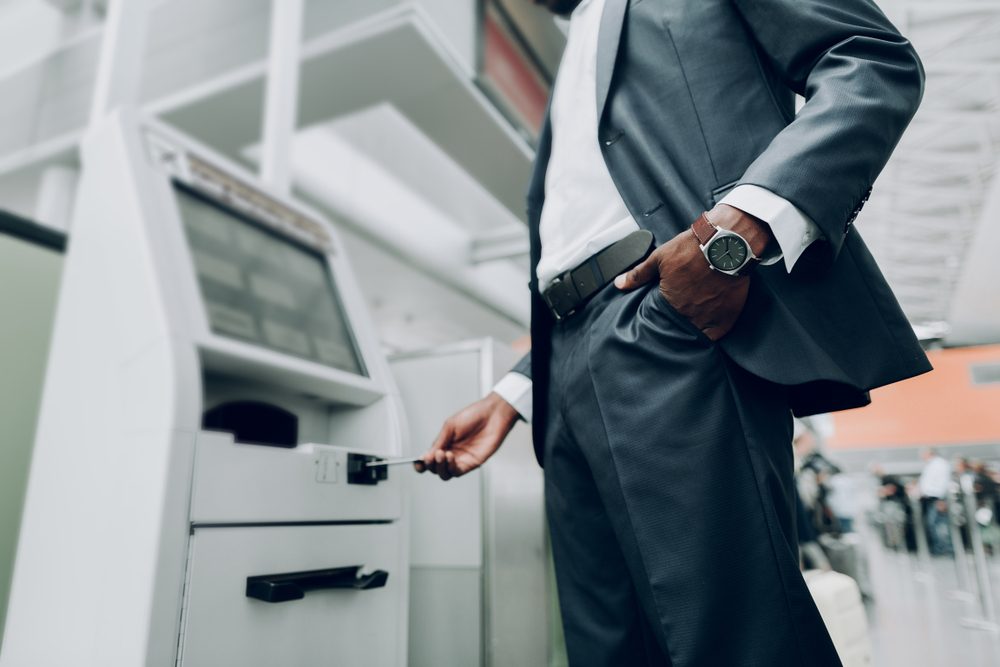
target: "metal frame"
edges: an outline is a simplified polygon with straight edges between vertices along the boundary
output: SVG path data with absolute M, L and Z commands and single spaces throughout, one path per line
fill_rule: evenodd
M 261 179 L 286 197 L 291 191 L 291 144 L 297 120 L 302 23 L 304 10 L 303 0 L 272 0 L 271 29 L 267 72 L 264 114 L 263 145 L 261 159 Z
M 67 235 L 55 230 L 48 226 L 42 225 L 0 209 L 0 235 L 7 235 L 61 253 L 65 251 L 67 243 Z

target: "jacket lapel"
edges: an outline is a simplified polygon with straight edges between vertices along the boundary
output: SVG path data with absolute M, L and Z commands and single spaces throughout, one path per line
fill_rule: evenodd
M 602 118 L 610 87 L 613 72 L 618 53 L 621 33 L 628 4 L 628 0 L 606 0 L 598 38 L 596 70 L 596 94 L 597 114 L 598 122 Z
M 540 207 L 544 199 L 544 183 L 548 160 L 551 149 L 551 121 L 550 117 L 552 100 L 551 95 L 544 116 L 537 144 L 535 157 L 526 197 L 527 200 L 529 219 L 533 210 Z

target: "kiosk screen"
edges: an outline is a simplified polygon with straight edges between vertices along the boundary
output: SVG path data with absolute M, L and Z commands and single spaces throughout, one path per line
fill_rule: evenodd
M 249 342 L 356 374 L 366 374 L 324 256 L 276 233 L 215 202 L 178 185 L 177 198 L 211 328 L 215 333 Z

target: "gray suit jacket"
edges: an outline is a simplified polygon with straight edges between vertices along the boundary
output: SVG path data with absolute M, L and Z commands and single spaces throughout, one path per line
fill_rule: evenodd
M 826 241 L 814 243 L 789 275 L 782 264 L 756 268 L 747 304 L 735 328 L 719 344 L 738 365 L 760 376 L 789 386 L 793 410 L 800 416 L 867 404 L 869 390 L 931 369 L 900 307 L 852 223 L 918 105 L 923 91 L 923 69 L 914 49 L 870 0 L 607 0 L 599 37 L 597 75 L 598 138 L 609 170 L 631 214 L 662 243 L 685 230 L 701 211 L 709 209 L 731 188 L 743 183 L 759 185 L 791 201 L 821 228 Z M 546 119 L 528 195 L 528 213 L 531 236 L 532 352 L 513 369 L 533 378 L 535 429 L 544 425 L 551 316 L 539 294 L 534 270 L 541 252 L 538 230 L 552 130 Z M 807 104 L 795 115 L 794 93 L 804 95 Z

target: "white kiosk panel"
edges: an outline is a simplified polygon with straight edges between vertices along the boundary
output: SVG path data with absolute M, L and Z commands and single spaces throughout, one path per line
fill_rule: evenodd
M 392 524 L 324 527 L 281 526 L 262 528 L 236 527 L 206 531 L 194 539 L 189 585 L 191 593 L 186 603 L 182 664 L 188 667 L 218 667 L 226 665 L 311 666 L 380 667 L 399 664 L 397 641 L 403 630 L 398 609 L 404 581 L 391 576 L 385 586 L 377 589 L 309 593 L 302 599 L 272 605 L 245 598 L 246 574 L 309 571 L 330 567 L 331 563 L 365 564 L 368 568 L 391 570 L 395 565 L 394 554 L 400 553 L 402 535 Z

